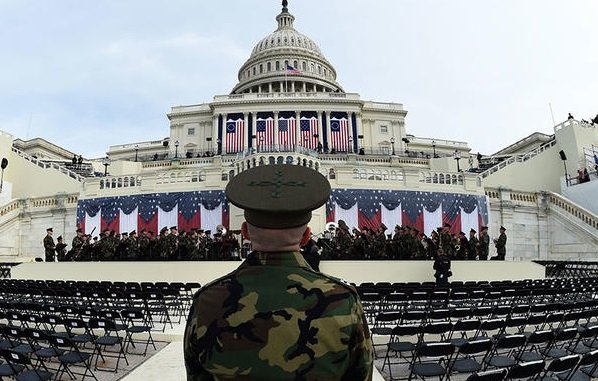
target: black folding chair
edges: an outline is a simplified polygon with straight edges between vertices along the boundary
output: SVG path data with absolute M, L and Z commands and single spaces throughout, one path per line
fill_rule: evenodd
M 98 351 L 98 355 L 95 357 L 94 370 L 108 370 L 117 372 L 120 360 L 124 359 L 127 365 L 129 365 L 124 349 L 123 340 L 124 342 L 124 337 L 120 336 L 116 325 L 113 321 L 106 319 L 101 319 L 93 318 L 88 322 L 90 329 L 95 330 L 100 330 L 102 333 L 94 335 L 94 342 Z M 111 358 L 116 358 L 116 363 L 113 369 L 97 368 L 100 357 L 105 365 L 106 363 L 106 357 Z M 113 346 L 117 350 L 111 352 L 106 349 Z
M 143 341 L 136 341 L 133 335 L 147 335 L 147 339 L 145 342 L 145 348 L 142 356 L 146 356 L 149 345 L 151 343 L 155 351 L 156 347 L 151 332 L 152 327 L 148 324 L 145 316 L 143 312 L 137 309 L 125 309 L 121 311 L 121 315 L 127 325 L 125 343 L 125 352 L 129 354 L 129 346 L 135 348 L 135 342 L 139 343 Z
M 447 371 L 455 350 L 455 346 L 450 343 L 423 343 L 416 351 L 413 362 L 410 368 L 409 380 L 411 380 L 414 376 L 423 380 L 429 377 L 438 377 L 439 381 L 442 381 L 449 371 Z
M 77 344 L 67 337 L 49 336 L 48 339 L 51 345 L 57 349 L 65 349 L 64 353 L 58 357 L 60 365 L 57 371 L 56 379 L 60 379 L 65 372 L 73 379 L 77 375 L 81 375 L 83 380 L 87 377 L 91 377 L 97 381 L 97 378 L 91 369 L 91 365 L 94 353 L 81 350 Z M 83 373 L 77 372 L 76 366 L 82 367 L 85 369 Z
M 10 350 L 5 349 L 0 352 L 10 368 L 13 377 L 18 381 L 44 381 L 52 379 L 54 375 L 46 370 L 33 367 L 28 356 L 24 354 Z
M 488 338 L 483 338 L 483 339 L 467 341 L 459 347 L 454 359 L 449 370 L 449 374 L 454 373 L 469 373 L 478 372 L 482 370 L 485 359 L 493 347 L 493 342 Z

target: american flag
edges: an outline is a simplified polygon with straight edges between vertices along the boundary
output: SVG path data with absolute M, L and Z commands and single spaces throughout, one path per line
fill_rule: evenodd
M 226 153 L 234 153 L 241 152 L 244 148 L 244 120 L 242 119 L 235 120 L 229 119 L 226 125 Z
M 348 124 L 348 120 L 345 118 L 338 119 L 334 118 L 331 121 L 331 127 L 330 125 L 331 133 L 331 148 L 336 150 L 338 152 L 348 152 L 348 143 L 349 135 Z
M 293 147 L 296 143 L 295 139 L 296 123 L 295 118 L 280 118 L 279 121 L 278 131 L 279 145 L 289 148 Z
M 287 64 L 287 73 L 290 74 L 301 74 L 301 71 L 297 69 L 291 65 Z
M 272 118 L 263 119 L 259 118 L 256 122 L 256 143 L 259 148 L 262 144 L 265 146 L 270 146 L 274 144 L 274 119 Z
M 307 148 L 315 149 L 317 145 L 317 139 L 313 136 L 318 134 L 318 119 L 314 117 L 308 119 L 304 117 L 300 121 L 300 131 L 301 145 Z

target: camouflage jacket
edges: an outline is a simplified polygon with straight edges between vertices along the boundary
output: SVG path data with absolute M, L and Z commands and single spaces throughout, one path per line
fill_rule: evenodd
M 195 295 L 185 331 L 184 354 L 188 381 L 259 380 L 300 380 L 304 381 L 349 380 L 361 381 L 371 379 L 373 367 L 373 352 L 371 339 L 363 311 L 354 288 L 334 278 L 312 271 L 299 252 L 283 253 L 263 253 L 253 252 L 237 270 L 204 287 Z

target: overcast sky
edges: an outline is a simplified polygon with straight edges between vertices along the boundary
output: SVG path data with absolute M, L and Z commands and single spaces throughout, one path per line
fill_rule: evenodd
M 347 92 L 358 92 L 364 100 L 401 102 L 407 110 L 407 132 L 416 136 L 467 141 L 474 152 L 490 154 L 534 132 L 553 133 L 550 103 L 557 123 L 564 121 L 569 111 L 577 118 L 591 119 L 598 113 L 598 0 L 289 0 L 289 8 L 296 18 L 295 27 L 318 43 L 325 56 L 336 68 L 339 82 Z M 164 138 L 170 134 L 166 115 L 171 106 L 210 102 L 215 94 L 228 94 L 236 83 L 237 72 L 257 42 L 276 28 L 275 18 L 281 8 L 279 0 L 236 0 L 224 1 L 174 0 L 162 1 L 0 0 L 0 129 L 23 139 L 41 137 L 90 158 L 104 156 L 109 146 Z

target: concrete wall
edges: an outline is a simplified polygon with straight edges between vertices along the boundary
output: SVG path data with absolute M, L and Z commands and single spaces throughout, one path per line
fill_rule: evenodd
M 78 181 L 52 168 L 42 168 L 21 157 L 12 151 L 12 135 L 0 131 L 0 157 L 4 157 L 8 158 L 9 163 L 4 172 L 4 179 L 12 184 L 12 199 L 18 199 L 36 197 L 41 197 L 61 193 L 72 193 L 79 192 L 82 188 L 82 184 Z
M 560 192 L 560 176 L 564 174 L 564 169 L 563 164 L 558 153 L 559 149 L 558 146 L 553 146 L 526 161 L 513 163 L 487 177 L 482 181 L 485 187 L 495 188 L 502 187 L 506 184 L 511 188 L 520 191 L 536 192 L 537 191 L 547 191 Z
M 207 283 L 232 271 L 239 266 L 240 262 L 99 262 L 84 263 L 69 262 L 65 263 L 26 263 L 12 268 L 12 278 L 19 279 L 89 280 L 130 281 L 174 281 Z M 433 281 L 433 261 L 373 261 L 369 262 L 347 261 L 326 261 L 321 264 L 322 272 L 355 284 L 366 282 L 382 282 Z M 503 262 L 489 261 L 483 262 L 453 261 L 452 266 L 453 276 L 450 280 L 479 280 L 532 279 L 545 278 L 545 268 L 532 262 Z
M 537 259 L 560 260 L 598 260 L 598 230 L 549 201 L 550 197 L 549 193 L 527 193 L 515 192 L 507 189 L 488 190 L 490 210 L 489 236 L 495 239 L 499 234 L 499 226 L 505 226 L 507 236 L 507 260 L 523 261 Z M 496 255 L 496 250 L 491 243 L 490 251 L 491 255 Z

